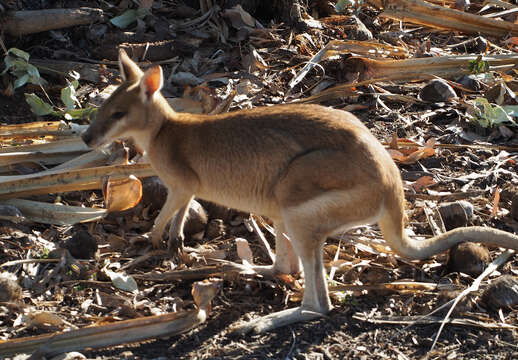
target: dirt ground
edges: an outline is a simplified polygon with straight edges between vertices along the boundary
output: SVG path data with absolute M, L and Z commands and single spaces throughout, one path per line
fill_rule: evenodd
M 465 297 L 451 314 L 459 323 L 445 325 L 434 350 L 430 351 L 447 308 L 425 318 L 425 323 L 414 324 L 418 317 L 430 313 L 471 285 L 478 274 L 468 276 L 448 267 L 446 253 L 425 261 L 407 261 L 377 247 L 382 236 L 376 226 L 365 226 L 327 242 L 326 261 L 330 265 L 339 245 L 341 266 L 329 284 L 334 287 L 350 283 L 358 288 L 332 291 L 334 310 L 322 319 L 289 326 L 265 334 L 236 336 L 229 333 L 232 325 L 300 304 L 302 279 L 269 279 L 233 274 L 220 275 L 224 280 L 207 321 L 183 335 L 81 352 L 88 359 L 455 359 L 518 359 L 517 284 L 508 294 L 494 296 L 509 298 L 511 307 L 495 310 L 481 300 L 484 289 L 502 274 L 514 276 L 518 274 L 518 262 L 515 258 L 483 281 L 481 289 Z M 16 47 L 30 53 L 31 58 L 97 63 L 116 71 L 116 59 L 107 52 L 121 44 L 150 43 L 153 50 L 156 44 L 173 35 L 172 56 L 161 57 L 157 49 L 153 62 L 161 62 L 167 76 L 181 70 L 206 81 L 193 91 L 174 77 L 165 85 L 164 94 L 170 97 L 189 97 L 199 109 L 226 102 L 232 90 L 238 89 L 229 110 L 254 106 L 271 105 L 319 94 L 314 87 L 328 80 L 331 86 L 360 80 L 359 71 L 344 65 L 351 54 L 346 52 L 325 60 L 292 90 L 288 85 L 298 71 L 330 40 L 363 40 L 359 26 L 327 21 L 322 29 L 285 23 L 263 9 L 255 17 L 265 26 L 245 33 L 236 24 L 238 15 L 214 15 L 209 27 L 205 21 L 187 31 L 178 25 L 187 18 L 200 16 L 198 1 L 155 1 L 151 15 L 123 31 L 108 23 L 84 25 L 17 37 L 5 35 L 3 41 L 6 48 Z M 442 101 L 421 101 L 419 92 L 430 80 L 387 81 L 364 86 L 321 103 L 355 113 L 385 145 L 396 137 L 414 140 L 422 151 L 427 140 L 432 139 L 438 144 L 433 155 L 397 162 L 406 186 L 408 227 L 414 236 L 432 236 L 430 223 L 438 219 L 437 208 L 442 204 L 458 201 L 469 202 L 467 225 L 489 226 L 516 233 L 518 229 L 517 161 L 518 137 L 515 125 L 484 127 L 467 121 L 465 101 L 484 96 L 493 83 L 476 90 L 468 89 L 453 78 L 457 99 Z M 23 290 L 21 304 L 0 303 L 0 339 L 7 340 L 64 330 L 68 326 L 22 323 L 21 314 L 48 311 L 81 328 L 105 321 L 124 320 L 173 311 L 173 307 L 192 309 L 191 280 L 160 282 L 138 280 L 139 292 L 135 295 L 116 289 L 101 271 L 106 262 L 126 263 L 150 251 L 147 243 L 126 241 L 124 248 L 113 248 L 113 236 L 123 238 L 148 232 L 165 194 L 152 193 L 134 209 L 111 215 L 97 223 L 68 227 L 30 223 L 20 224 L 0 220 L 0 264 L 27 258 L 27 251 L 43 257 L 48 242 L 60 247 L 82 229 L 94 237 L 100 252 L 81 263 L 87 275 L 76 276 L 68 271 L 50 276 L 54 265 L 39 265 L 30 272 L 20 264 L 3 269 L 15 274 Z M 201 245 L 225 251 L 227 260 L 238 261 L 234 239 L 241 236 L 250 242 L 256 264 L 269 264 L 267 252 L 259 245 L 258 235 L 245 226 L 248 215 L 227 209 L 207 207 L 209 226 L 217 229 L 212 237 L 206 227 L 202 241 L 188 234 L 186 244 L 193 247 Z M 475 36 L 410 25 L 411 31 L 399 35 L 398 45 L 406 45 L 411 57 L 429 57 L 446 54 L 461 55 L 465 52 L 453 52 L 447 46 L 476 38 Z M 57 120 L 51 116 L 36 117 L 22 98 L 24 92 L 42 93 L 36 86 L 28 85 L 0 98 L 0 120 L 4 126 L 38 120 Z M 85 6 L 102 8 L 110 19 L 139 2 L 64 1 L 5 1 L 6 10 L 36 10 L 42 8 Z M 340 21 L 349 21 L 354 14 L 377 39 L 386 39 L 382 34 L 399 31 L 397 21 L 380 20 L 381 10 L 365 4 L 345 12 Z M 127 270 L 131 275 L 172 270 L 176 266 L 170 259 L 158 255 Z M 101 191 L 63 193 L 58 200 L 65 203 L 104 206 Z M 443 288 L 411 288 L 392 290 L 380 286 L 396 281 L 447 285 Z M 49 83 L 48 95 L 57 102 L 64 79 L 41 71 Z M 88 93 L 101 92 L 112 79 L 89 83 L 80 100 L 86 105 L 89 101 Z M 517 94 L 516 67 L 504 73 L 494 73 L 505 78 L 511 93 Z M 501 255 L 504 250 L 490 247 L 490 261 Z M 326 18 L 323 5 L 307 12 Z M 0 89 L 5 95 L 10 79 L 5 74 Z M 37 197 L 53 203 L 58 197 L 55 193 Z M 433 178 L 433 184 L 414 185 L 425 176 Z M 274 237 L 261 225 L 272 246 Z M 376 245 L 357 245 L 357 240 L 370 241 Z M 100 304 L 96 299 L 104 297 L 114 302 Z M 481 2 L 474 2 L 471 13 L 481 8 Z M 254 15 L 252 1 L 244 8 Z M 94 305 L 84 307 L 85 303 L 93 299 Z M 500 50 L 487 48 L 494 55 Z

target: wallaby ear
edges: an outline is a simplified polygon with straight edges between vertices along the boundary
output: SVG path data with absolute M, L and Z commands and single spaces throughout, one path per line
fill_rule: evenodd
M 141 77 L 143 73 L 142 71 L 135 62 L 133 62 L 124 49 L 119 49 L 119 67 L 121 76 L 124 81 L 136 81 Z
M 151 100 L 155 94 L 159 92 L 163 85 L 163 77 L 162 68 L 159 66 L 154 66 L 146 70 L 140 81 L 140 92 L 142 100 L 145 103 Z

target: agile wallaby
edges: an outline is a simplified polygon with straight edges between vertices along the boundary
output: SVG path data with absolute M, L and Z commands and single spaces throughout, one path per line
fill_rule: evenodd
M 313 319 L 329 312 L 332 308 L 326 285 L 322 254 L 323 245 L 327 236 L 359 225 L 377 222 L 386 241 L 397 254 L 413 259 L 424 259 L 463 241 L 481 242 L 518 250 L 518 236 L 503 231 L 480 227 L 459 228 L 423 241 L 410 240 L 404 233 L 404 193 L 399 171 L 387 151 L 360 121 L 351 113 L 315 105 L 282 105 L 216 115 L 202 115 L 175 113 L 160 93 L 163 82 L 162 69 L 157 65 L 144 72 L 121 50 L 119 56 L 120 71 L 124 81 L 99 109 L 97 117 L 82 137 L 88 146 L 99 146 L 119 138 L 132 137 L 140 148 L 144 150 L 153 168 L 169 189 L 167 200 L 155 222 L 152 234 L 153 244 L 158 247 L 167 222 L 176 214 L 171 237 L 181 237 L 186 208 L 194 195 L 227 206 L 268 216 L 274 221 L 276 233 L 276 258 L 272 266 L 256 268 L 261 273 L 299 273 L 299 257 L 305 277 L 305 291 L 301 306 L 268 315 L 240 327 L 241 332 L 254 331 L 261 332 L 298 321 Z

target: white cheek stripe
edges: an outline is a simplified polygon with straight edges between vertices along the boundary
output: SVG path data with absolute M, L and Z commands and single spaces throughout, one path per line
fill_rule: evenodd
M 126 121 L 126 117 L 124 117 L 120 119 L 115 123 L 109 129 L 104 135 L 104 139 L 105 139 L 110 142 L 118 139 L 122 137 L 124 137 L 124 133 L 122 130 L 123 126 L 122 126 L 125 121 Z

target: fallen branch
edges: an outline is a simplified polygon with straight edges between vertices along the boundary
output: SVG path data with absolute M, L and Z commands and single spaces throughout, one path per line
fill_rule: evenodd
M 393 80 L 411 80 L 428 79 L 437 76 L 448 78 L 470 73 L 470 61 L 477 61 L 478 56 L 472 55 L 463 55 L 461 56 L 443 56 L 424 58 L 417 58 L 397 60 L 387 59 L 372 59 L 364 57 L 352 57 L 346 60 L 347 68 L 355 68 L 360 74 L 360 80 L 365 80 L 375 78 L 389 78 Z M 518 55 L 515 54 L 511 55 L 506 55 L 484 56 L 480 60 L 488 63 L 490 72 L 497 69 L 502 70 L 506 68 L 512 69 L 518 65 Z
M 501 38 L 510 35 L 514 36 L 518 35 L 518 25 L 513 23 L 489 18 L 433 4 L 419 0 L 390 0 L 384 1 L 382 0 L 385 11 L 380 16 L 386 17 L 397 20 L 447 30 L 452 30 L 467 34 L 482 34 Z M 373 2 L 377 3 L 379 1 L 375 0 Z
M 337 40 L 332 40 L 313 57 L 289 83 L 289 88 L 292 89 L 307 75 L 307 73 L 321 61 L 331 56 L 338 54 L 350 53 L 358 55 L 362 55 L 372 57 L 392 56 L 393 57 L 408 57 L 408 51 L 401 47 L 397 47 L 372 41 L 361 41 L 349 40 L 345 41 Z
M 40 144 L 34 144 L 22 146 L 15 146 L 0 148 L 0 167 L 23 162 L 38 162 L 45 165 L 53 165 L 62 163 L 78 156 L 90 150 L 79 137 L 74 137 L 48 143 Z
M 18 176 L 4 176 L 0 177 L 0 199 L 5 199 L 21 197 L 31 195 L 54 193 L 59 193 L 72 191 L 101 189 L 103 185 L 103 177 L 109 176 L 111 180 L 124 179 L 131 175 L 142 178 L 156 175 L 149 164 L 132 164 L 130 165 L 115 165 L 73 170 L 66 170 L 49 171 L 42 175 L 38 173 L 34 174 Z
M 99 9 L 83 7 L 76 9 L 53 9 L 26 11 L 20 11 L 8 12 L 2 16 L 3 20 L 0 24 L 0 29 L 7 34 L 14 36 L 20 36 L 45 31 L 58 29 L 80 25 L 85 25 L 104 20 L 103 10 Z
M 72 123 L 68 123 L 57 121 L 40 122 L 35 122 L 23 124 L 9 125 L 4 125 L 0 126 L 0 139 L 4 145 L 8 145 L 5 143 L 10 140 L 21 140 L 19 139 L 27 140 L 33 138 L 40 140 L 43 137 L 53 137 L 58 138 L 70 136 L 79 136 L 89 125 L 79 125 Z
M 147 281 L 165 281 L 163 282 L 182 280 L 197 280 L 204 279 L 215 276 L 219 276 L 230 273 L 252 272 L 250 268 L 237 263 L 225 261 L 224 263 L 191 269 L 175 270 L 162 273 L 154 273 L 136 274 L 132 275 L 135 279 Z M 220 262 L 224 262 L 221 259 Z
M 177 335 L 190 330 L 207 320 L 207 316 L 210 312 L 210 303 L 216 294 L 222 281 L 218 280 L 194 283 L 192 293 L 197 308 L 193 310 L 183 311 L 176 313 L 122 321 L 104 325 L 88 327 L 72 331 L 16 339 L 5 341 L 0 341 L 0 356 L 6 356 L 37 351 L 33 356 L 50 356 L 69 351 L 80 350 L 86 348 L 98 348 L 134 342 L 160 337 Z
M 58 204 L 54 204 L 22 199 L 11 199 L 0 201 L 4 205 L 10 205 L 15 207 L 22 213 L 24 218 L 31 221 L 45 224 L 64 225 L 73 225 L 79 223 L 89 222 L 98 220 L 105 216 L 108 210 L 95 208 L 88 208 L 76 206 L 71 206 Z
M 347 68 L 352 72 L 358 72 L 361 81 L 347 84 L 338 85 L 325 90 L 318 94 L 300 100 L 293 103 L 319 103 L 345 97 L 351 95 L 357 95 L 356 88 L 372 84 L 391 81 L 423 80 L 434 79 L 438 76 L 445 78 L 450 78 L 461 75 L 470 73 L 469 67 L 470 61 L 476 61 L 478 56 L 442 56 L 442 57 L 408 59 L 403 60 L 371 59 L 360 57 L 352 57 L 347 60 Z M 494 70 L 512 69 L 518 65 L 518 55 L 502 55 L 481 57 L 481 61 L 486 61 L 489 65 L 489 71 Z

